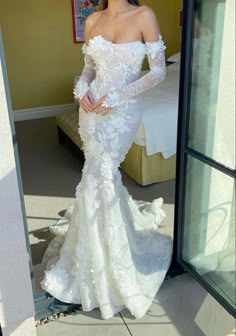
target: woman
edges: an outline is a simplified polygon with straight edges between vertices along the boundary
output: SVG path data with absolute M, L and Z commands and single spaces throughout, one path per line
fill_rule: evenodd
M 85 64 L 82 74 L 74 90 L 74 96 L 80 101 L 79 120 L 79 130 L 84 146 L 85 161 L 82 178 L 76 189 L 75 205 L 67 211 L 62 221 L 49 229 L 57 235 L 45 253 L 44 262 L 49 262 L 42 283 L 42 288 L 61 301 L 69 303 L 81 303 L 83 310 L 89 311 L 99 306 L 103 319 L 109 318 L 127 307 L 135 318 L 140 318 L 145 314 L 163 281 L 171 261 L 172 245 L 170 238 L 159 233 L 157 228 L 166 214 L 161 208 L 163 201 L 162 197 L 151 202 L 134 201 L 122 184 L 119 167 L 131 145 L 141 120 L 141 111 L 139 110 L 138 95 L 164 80 L 166 76 L 164 46 L 157 20 L 152 10 L 145 6 L 139 6 L 138 1 L 117 0 L 101 1 L 101 9 L 88 17 L 85 29 L 85 42 L 83 49 Z M 150 71 L 143 77 L 139 78 L 144 56 L 148 56 Z

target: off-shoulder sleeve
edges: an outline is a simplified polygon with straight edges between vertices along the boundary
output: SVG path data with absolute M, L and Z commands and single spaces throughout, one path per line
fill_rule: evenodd
M 166 76 L 166 70 L 165 51 L 166 47 L 163 40 L 161 35 L 159 35 L 159 40 L 152 42 L 145 42 L 146 54 L 148 59 L 150 71 L 142 77 L 122 87 L 112 91 L 109 91 L 103 103 L 103 106 L 108 107 L 115 107 L 119 105 L 124 102 L 133 102 L 132 98 L 144 92 L 165 80 Z
M 73 90 L 74 98 L 76 99 L 80 99 L 86 94 L 89 89 L 89 84 L 91 83 L 95 76 L 95 64 L 92 58 L 87 52 L 87 46 L 83 43 L 82 50 L 82 51 L 84 55 L 84 66 L 81 75 L 79 79 L 75 85 Z

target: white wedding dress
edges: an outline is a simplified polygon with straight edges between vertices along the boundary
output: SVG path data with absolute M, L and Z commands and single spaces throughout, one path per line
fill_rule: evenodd
M 160 34 L 157 41 L 144 43 L 137 41 L 120 44 L 115 44 L 98 35 L 90 39 L 89 44 L 83 46 L 85 65 L 81 76 L 74 89 L 75 98 L 82 97 L 89 89 L 95 100 L 107 94 L 104 105 L 113 108 L 105 117 L 92 112 L 86 113 L 81 107 L 79 111 L 79 126 L 78 130 L 83 141 L 83 148 L 85 156 L 82 178 L 76 189 L 75 202 L 58 222 L 49 228 L 57 236 L 52 240 L 44 255 L 43 262 L 47 266 L 41 285 L 43 289 L 62 302 L 81 304 L 84 311 L 89 311 L 97 307 L 101 310 L 102 318 L 107 319 L 127 307 L 135 318 L 140 318 L 146 313 L 164 279 L 171 262 L 172 250 L 172 238 L 160 233 L 158 228 L 166 214 L 161 208 L 164 199 L 159 198 L 151 202 L 135 201 L 122 184 L 119 166 L 131 146 L 141 120 L 141 112 L 139 108 L 139 94 L 164 80 L 166 75 L 165 54 L 165 46 Z M 150 71 L 139 79 L 145 54 L 147 55 L 150 67 Z

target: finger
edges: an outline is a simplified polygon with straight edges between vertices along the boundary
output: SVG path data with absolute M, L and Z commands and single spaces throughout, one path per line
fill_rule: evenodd
M 110 109 L 106 111 L 101 115 L 105 116 L 110 113 L 111 110 Z
M 105 116 L 113 109 L 109 108 L 105 108 L 101 114 L 103 115 L 101 116 Z
M 105 100 L 105 96 L 101 97 L 98 101 L 93 104 L 92 105 L 92 109 L 94 110 L 101 105 L 102 105 L 103 101 Z
M 88 112 L 87 109 L 88 111 L 88 107 L 87 104 L 83 101 L 85 100 L 81 100 L 80 105 L 86 112 Z
M 83 110 L 87 113 L 90 112 L 87 110 L 87 106 L 86 108 L 85 106 L 81 104 L 82 105 L 80 105 Z
M 95 101 L 90 91 L 88 91 L 88 95 L 89 101 L 92 103 L 90 104 L 94 104 Z
M 80 105 L 86 112 L 90 112 L 91 111 L 91 107 L 92 105 L 88 98 L 87 93 L 79 100 Z
M 92 110 L 92 104 L 89 99 L 87 95 L 88 94 L 86 94 L 83 99 L 84 102 L 90 111 Z
M 91 103 L 89 102 L 88 101 L 86 98 L 82 100 L 84 101 L 82 103 L 84 107 L 85 105 L 86 110 L 89 112 L 93 111 L 92 110 L 91 107 Z
M 91 112 L 91 110 L 88 105 L 88 103 L 87 105 L 85 101 L 83 101 L 82 103 L 81 101 L 81 105 L 83 109 L 87 112 Z
M 103 111 L 101 109 L 97 109 L 92 111 L 95 112 L 97 114 L 102 114 Z
M 101 103 L 102 102 L 98 101 L 93 104 L 92 103 L 92 107 L 91 105 L 92 110 L 99 109 L 97 108 L 101 107 Z

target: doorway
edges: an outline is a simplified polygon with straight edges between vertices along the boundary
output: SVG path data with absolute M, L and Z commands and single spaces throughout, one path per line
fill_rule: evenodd
M 218 126 L 222 122 L 214 120 L 222 103 L 217 98 L 219 94 L 221 77 L 220 64 L 225 46 L 224 34 L 227 28 L 224 24 L 226 10 L 224 1 L 203 1 L 184 1 L 184 14 L 185 22 L 182 45 L 181 78 L 179 96 L 179 111 L 184 112 L 178 122 L 178 138 L 177 187 L 174 179 L 140 186 L 123 172 L 123 180 L 131 195 L 136 199 L 151 200 L 162 196 L 165 202 L 164 208 L 168 215 L 166 219 L 168 223 L 164 232 L 175 237 L 173 268 L 177 263 L 194 275 L 197 280 L 207 289 L 232 313 L 235 302 L 229 302 L 227 298 L 236 286 L 233 280 L 234 273 L 232 257 L 229 262 L 227 251 L 232 252 L 234 234 L 233 229 L 235 210 L 232 206 L 235 193 L 235 160 L 233 163 L 233 129 L 228 139 L 223 131 L 225 147 L 221 149 L 215 147 L 215 140 L 223 134 Z M 83 155 L 79 150 L 75 150 L 66 138 L 58 135 L 58 126 L 55 116 L 39 119 L 24 120 L 15 122 L 16 135 L 18 144 L 26 214 L 26 229 L 29 236 L 29 251 L 31 255 L 32 280 L 38 319 L 52 313 L 69 309 L 69 305 L 59 302 L 42 291 L 39 285 L 43 272 L 41 261 L 46 248 L 54 236 L 48 227 L 62 217 L 67 209 L 74 204 L 75 187 L 79 182 L 83 165 Z M 212 198 L 215 193 L 214 187 L 220 182 L 223 186 L 227 186 L 223 202 L 221 193 L 213 203 Z M 215 247 L 217 232 L 224 235 L 223 242 Z M 170 65 L 170 77 L 178 66 L 174 63 Z M 216 214 L 218 222 L 215 227 L 211 224 Z M 230 269 L 226 271 L 223 260 L 227 260 Z M 210 247 L 205 244 L 209 236 L 212 243 Z M 217 216 L 217 211 L 224 213 L 221 218 Z M 222 270 L 217 268 L 220 259 Z M 219 276 L 219 281 L 215 282 L 215 275 Z M 225 131 L 231 124 L 223 126 Z M 203 216 L 199 225 L 199 214 Z M 221 150 L 226 153 L 223 158 Z M 208 55 L 207 59 L 200 56 Z M 209 82 L 209 72 L 212 76 Z M 210 262 L 213 268 L 209 269 Z M 177 208 L 175 211 L 175 199 Z M 192 244 L 193 239 L 196 244 Z

